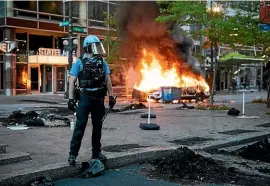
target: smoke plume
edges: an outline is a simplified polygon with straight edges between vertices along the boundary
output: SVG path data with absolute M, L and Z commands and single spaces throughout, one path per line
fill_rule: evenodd
M 155 21 L 159 14 L 159 9 L 157 3 L 152 1 L 150 2 L 142 1 L 130 1 L 126 2 L 121 2 L 119 7 L 117 11 L 116 21 L 119 29 L 120 39 L 122 40 L 120 48 L 120 54 L 127 58 L 129 61 L 136 60 L 139 62 L 139 58 L 141 54 L 143 48 L 154 52 L 159 55 L 159 57 L 163 59 L 163 61 L 174 62 L 178 62 L 179 71 L 187 71 L 187 68 L 192 69 L 188 71 L 190 71 L 194 74 L 202 74 L 202 72 L 199 68 L 195 66 L 195 59 L 191 55 L 191 50 L 194 45 L 194 40 L 190 37 L 184 36 L 182 28 L 176 24 L 162 24 Z M 172 30 L 172 33 L 168 32 L 168 30 Z

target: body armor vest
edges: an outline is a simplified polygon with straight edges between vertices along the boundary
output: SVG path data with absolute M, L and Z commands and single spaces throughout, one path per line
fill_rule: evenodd
M 105 74 L 103 62 L 103 58 L 101 57 L 96 57 L 89 59 L 90 58 L 86 58 L 82 59 L 80 56 L 80 60 L 82 61 L 83 68 L 80 72 L 78 76 L 79 82 L 79 87 L 82 88 L 102 88 L 104 87 L 105 79 Z

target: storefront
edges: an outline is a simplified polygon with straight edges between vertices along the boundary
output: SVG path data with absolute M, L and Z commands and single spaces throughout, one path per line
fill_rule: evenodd
M 34 94 L 39 93 L 62 93 L 66 91 L 67 79 L 68 58 L 65 56 L 61 56 L 61 52 L 60 49 L 39 48 L 38 55 L 30 55 L 28 58 L 28 71 L 27 92 Z M 72 59 L 75 60 L 75 58 Z

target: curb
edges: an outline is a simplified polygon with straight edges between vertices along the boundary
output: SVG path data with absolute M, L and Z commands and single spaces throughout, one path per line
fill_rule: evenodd
M 270 138 L 270 133 L 262 135 L 246 138 L 238 140 L 236 140 L 228 142 L 215 145 L 211 145 L 200 149 L 193 149 L 196 150 L 201 150 L 205 151 L 210 150 L 215 150 L 219 149 L 224 148 L 235 146 L 241 145 L 249 143 L 255 142 L 259 140 L 265 139 L 266 138 Z
M 73 177 L 79 173 L 80 167 L 80 163 L 75 167 L 69 166 L 67 162 L 63 162 L 45 166 L 37 170 L 31 169 L 14 172 L 8 175 L 4 175 L 0 180 L 0 186 L 26 186 L 32 180 L 42 176 L 46 176 L 50 177 L 54 181 L 67 178 Z M 130 152 L 123 154 L 120 156 L 116 153 L 107 156 L 108 158 L 108 169 L 112 169 L 121 167 L 126 166 L 131 164 L 142 163 L 146 161 L 160 158 L 169 154 L 173 152 L 177 147 L 162 148 L 158 147 L 148 147 L 150 148 L 145 148 L 138 152 Z
M 16 162 L 21 162 L 29 160 L 33 159 L 32 158 L 30 155 L 30 154 L 22 152 L 16 152 L 14 153 L 0 154 L 0 165 L 9 164 L 18 163 Z

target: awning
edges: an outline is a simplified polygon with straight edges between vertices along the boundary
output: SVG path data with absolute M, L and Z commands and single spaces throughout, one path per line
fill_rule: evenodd
M 43 64 L 60 65 L 68 65 L 68 57 L 66 56 L 46 56 L 34 55 L 30 55 L 32 56 L 28 56 L 28 63 L 37 64 Z M 73 62 L 77 61 L 76 60 L 75 56 L 74 58 L 73 56 Z
M 221 57 L 219 61 L 220 61 L 219 65 L 222 66 L 230 66 L 234 65 L 249 64 L 261 63 L 265 61 L 265 59 L 261 58 L 252 57 L 244 55 L 234 52 L 232 53 L 230 53 L 225 56 Z

